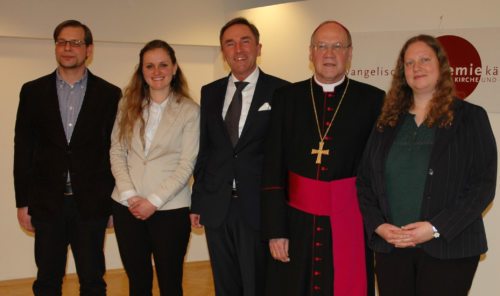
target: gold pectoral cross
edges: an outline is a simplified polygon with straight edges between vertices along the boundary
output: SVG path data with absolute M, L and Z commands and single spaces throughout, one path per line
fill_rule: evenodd
M 323 149 L 324 145 L 324 143 L 325 142 L 321 141 L 319 143 L 319 148 L 317 149 L 312 149 L 311 152 L 312 155 L 317 154 L 316 162 L 314 163 L 318 164 L 321 164 L 322 155 L 329 155 L 329 149 Z

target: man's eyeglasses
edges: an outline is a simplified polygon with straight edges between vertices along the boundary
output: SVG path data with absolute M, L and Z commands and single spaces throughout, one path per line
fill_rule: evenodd
M 350 44 L 345 45 L 340 42 L 333 43 L 331 44 L 320 42 L 321 43 L 312 44 L 311 46 L 315 51 L 319 52 L 324 53 L 328 51 L 328 49 L 330 49 L 335 52 L 339 52 L 348 48 L 352 45 Z
M 67 44 L 71 45 L 70 46 L 70 47 L 77 48 L 82 47 L 80 46 L 85 45 L 85 41 L 81 40 L 69 40 L 59 39 L 55 41 L 55 45 L 59 47 L 66 47 Z

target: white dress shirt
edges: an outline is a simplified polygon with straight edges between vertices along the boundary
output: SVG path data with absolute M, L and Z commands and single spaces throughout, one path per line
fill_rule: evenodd
M 244 81 L 249 83 L 242 91 L 242 108 L 239 123 L 238 133 L 240 137 L 246 121 L 252 101 L 256 86 L 259 74 L 259 68 L 257 67 Z M 223 107 L 222 114 L 224 119 L 228 109 L 233 97 L 236 90 L 235 82 L 239 81 L 233 74 L 229 78 Z

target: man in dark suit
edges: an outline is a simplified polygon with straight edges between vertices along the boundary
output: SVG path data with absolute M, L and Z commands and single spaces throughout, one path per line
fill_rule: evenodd
M 266 246 L 260 239 L 260 186 L 263 156 L 263 142 L 268 127 L 271 105 L 271 98 L 275 89 L 288 83 L 283 80 L 266 74 L 257 67 L 256 62 L 261 50 L 258 29 L 244 18 L 236 18 L 224 25 L 220 32 L 220 42 L 223 55 L 231 70 L 231 75 L 204 86 L 201 91 L 201 111 L 200 150 L 194 173 L 195 181 L 193 188 L 191 221 L 194 228 L 204 225 L 214 277 L 216 294 L 232 296 L 243 295 L 263 295 L 264 266 Z
M 14 179 L 15 185 L 17 214 L 20 225 L 35 235 L 35 258 L 38 269 L 37 278 L 33 285 L 34 295 L 61 295 L 62 280 L 65 272 L 68 245 L 71 246 L 79 278 L 81 295 L 106 295 L 106 285 L 103 279 L 105 264 L 103 250 L 105 231 L 110 215 L 111 194 L 114 184 L 109 161 L 110 136 L 121 92 L 119 88 L 92 74 L 86 67 L 86 61 L 93 52 L 92 35 L 88 27 L 76 20 L 68 20 L 58 25 L 54 30 L 55 54 L 58 66 L 55 72 L 22 85 L 15 129 Z

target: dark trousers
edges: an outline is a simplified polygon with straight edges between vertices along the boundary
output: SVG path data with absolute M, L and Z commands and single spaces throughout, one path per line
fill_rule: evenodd
M 35 295 L 61 295 L 62 281 L 65 274 L 68 246 L 71 246 L 80 285 L 80 295 L 106 295 L 106 284 L 103 278 L 105 271 L 105 262 L 103 249 L 105 233 L 108 218 L 82 219 L 78 212 L 75 197 L 67 197 L 65 200 L 63 217 L 56 217 L 50 220 L 43 220 L 33 217 L 32 222 L 35 229 L 35 260 L 38 268 L 37 277 L 33 285 L 33 291 Z
M 380 296 L 466 296 L 472 284 L 472 281 L 479 262 L 479 256 L 456 259 L 440 259 L 434 258 L 428 255 L 420 248 L 407 248 L 403 249 L 396 249 L 387 254 L 383 253 L 375 253 L 376 264 L 375 266 Z
M 365 258 L 366 262 L 367 284 L 367 296 L 375 296 L 375 281 L 374 262 L 374 253 L 369 247 L 367 243 L 367 241 L 365 241 Z
M 129 292 L 131 296 L 143 296 L 152 295 L 152 288 L 153 276 L 151 256 L 153 256 L 161 295 L 175 296 L 183 294 L 182 289 L 183 264 L 191 231 L 188 207 L 184 208 L 162 211 L 156 211 L 147 221 L 137 220 L 126 207 L 114 201 L 113 208 L 114 224 L 120 255 L 129 280 Z
M 267 249 L 267 244 L 260 239 L 260 232 L 253 229 L 244 221 L 240 203 L 238 198 L 233 198 L 226 218 L 222 225 L 217 228 L 211 228 L 205 227 L 207 242 L 213 273 L 215 288 L 217 296 L 259 296 L 264 295 L 265 263 L 265 253 Z

